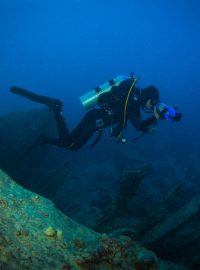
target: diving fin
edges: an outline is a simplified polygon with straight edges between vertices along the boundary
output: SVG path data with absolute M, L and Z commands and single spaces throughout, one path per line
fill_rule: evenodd
M 10 92 L 21 96 L 31 100 L 31 101 L 39 103 L 46 105 L 51 109 L 49 110 L 56 110 L 60 111 L 62 110 L 63 102 L 57 99 L 52 98 L 44 96 L 39 95 L 34 93 L 30 91 L 19 87 L 13 86 L 12 88 L 11 86 Z

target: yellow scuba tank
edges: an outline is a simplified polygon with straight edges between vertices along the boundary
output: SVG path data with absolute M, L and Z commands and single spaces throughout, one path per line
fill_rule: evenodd
M 130 79 L 130 76 L 122 75 L 120 75 L 115 78 L 110 80 L 99 86 L 93 89 L 89 92 L 80 97 L 80 100 L 85 109 L 89 109 L 95 106 L 96 105 L 98 105 L 98 100 L 99 96 L 105 93 L 110 92 L 112 87 L 114 86 L 118 86 L 121 82 L 127 79 Z

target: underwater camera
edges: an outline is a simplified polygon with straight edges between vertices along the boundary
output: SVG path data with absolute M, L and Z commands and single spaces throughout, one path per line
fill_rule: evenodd
M 169 120 L 173 122 L 177 122 L 181 119 L 183 114 L 177 111 L 179 109 L 175 107 L 174 108 L 170 106 L 163 103 L 159 103 L 156 107 L 158 111 L 159 112 L 163 119 Z

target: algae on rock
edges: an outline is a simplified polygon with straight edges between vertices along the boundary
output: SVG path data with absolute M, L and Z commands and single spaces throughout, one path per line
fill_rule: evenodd
M 126 236 L 122 236 L 118 238 L 112 238 L 104 234 L 99 234 L 75 222 L 56 209 L 52 202 L 38 195 L 26 190 L 17 184 L 7 175 L 2 171 L 0 171 L 0 204 L 1 208 L 0 223 L 0 264 L 2 269 L 17 270 L 33 270 L 37 269 L 50 270 L 66 269 L 77 270 L 85 269 L 108 270 L 114 269 L 119 270 L 127 270 L 146 269 L 161 269 L 165 270 L 170 269 L 185 269 L 159 260 L 154 253 L 148 251 Z

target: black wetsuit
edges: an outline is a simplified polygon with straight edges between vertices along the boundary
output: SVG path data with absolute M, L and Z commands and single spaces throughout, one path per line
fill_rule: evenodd
M 126 120 L 123 125 L 124 112 L 124 108 L 127 95 L 133 81 L 132 78 L 124 81 L 118 86 L 113 86 L 110 93 L 106 93 L 100 96 L 99 99 L 100 108 L 91 109 L 86 113 L 78 125 L 70 133 L 60 111 L 56 109 L 54 112 L 58 130 L 59 138 L 51 138 L 47 136 L 43 136 L 44 143 L 56 145 L 60 147 L 75 151 L 81 148 L 93 135 L 96 131 L 101 130 L 107 127 L 114 127 L 113 135 L 118 136 L 129 120 L 134 127 L 138 130 L 143 131 L 147 131 L 150 126 L 156 123 L 156 118 L 153 116 L 145 120 L 141 120 L 141 115 L 140 92 L 140 88 L 134 88 L 131 93 L 128 103 L 126 112 Z

